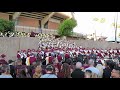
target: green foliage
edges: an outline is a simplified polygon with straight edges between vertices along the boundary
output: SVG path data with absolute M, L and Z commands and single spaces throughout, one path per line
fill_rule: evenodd
M 5 19 L 0 19 L 0 32 L 4 33 L 9 32 L 13 32 L 14 30 L 15 23 L 13 21 L 3 20 Z
M 77 26 L 77 22 L 73 19 L 67 19 L 62 22 L 64 23 L 61 23 L 58 29 L 58 35 L 63 36 L 69 36 L 73 34 L 73 28 Z

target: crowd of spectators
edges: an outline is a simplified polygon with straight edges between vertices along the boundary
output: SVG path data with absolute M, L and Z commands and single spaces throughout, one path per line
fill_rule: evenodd
M 6 55 L 2 54 L 0 60 L 0 78 L 120 78 L 120 49 L 107 49 L 87 48 L 83 48 L 82 46 L 78 46 L 73 42 L 67 41 L 69 40 L 59 39 L 61 38 L 56 39 L 53 37 L 50 38 L 52 39 L 45 38 L 41 38 L 39 44 L 38 43 L 39 46 L 37 50 L 33 49 L 22 50 L 18 51 L 16 56 L 17 58 L 17 60 L 7 60 L 5 59 Z

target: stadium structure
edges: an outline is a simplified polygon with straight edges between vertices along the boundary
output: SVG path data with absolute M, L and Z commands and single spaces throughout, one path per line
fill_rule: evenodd
M 14 20 L 15 22 L 15 29 L 16 31 L 25 32 L 30 32 L 35 31 L 33 32 L 39 33 L 40 31 L 41 30 L 42 30 L 41 32 L 46 34 L 50 34 L 57 35 L 57 30 L 59 26 L 62 21 L 68 18 L 74 18 L 74 13 L 72 12 L 0 12 L 0 18 L 2 18 L 8 20 Z M 82 35 L 75 33 L 74 33 L 72 37 L 79 37 Z M 40 27 L 40 30 L 39 29 Z

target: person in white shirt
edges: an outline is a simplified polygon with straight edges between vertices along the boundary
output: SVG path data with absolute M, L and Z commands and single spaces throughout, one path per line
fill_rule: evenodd
M 93 73 L 97 75 L 98 77 L 100 73 L 100 71 L 95 67 L 94 66 L 94 61 L 95 60 L 91 59 L 88 61 L 89 67 L 84 70 L 86 71 L 87 70 L 91 70 L 92 72 Z

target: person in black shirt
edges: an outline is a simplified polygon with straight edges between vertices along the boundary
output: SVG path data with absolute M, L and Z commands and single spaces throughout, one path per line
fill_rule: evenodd
M 110 78 L 111 77 L 111 73 L 114 67 L 114 63 L 110 60 L 107 60 L 105 63 L 105 69 L 103 71 L 103 78 Z
M 76 65 L 76 69 L 71 73 L 71 77 L 74 78 L 84 78 L 84 72 L 81 70 L 82 64 L 81 62 L 77 62 Z
M 13 66 L 14 61 L 13 60 L 9 60 L 8 62 L 10 67 L 10 73 L 13 78 L 16 78 L 15 69 L 14 64 Z

